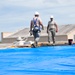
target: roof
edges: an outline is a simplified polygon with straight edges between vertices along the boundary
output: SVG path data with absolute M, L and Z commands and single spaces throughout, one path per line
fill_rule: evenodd
M 59 31 L 58 32 L 56 35 L 65 35 L 70 34 L 68 33 L 74 30 L 75 30 L 75 25 L 69 24 L 67 25 L 59 25 L 58 28 Z M 20 30 L 16 32 L 15 32 L 9 36 L 8 35 L 9 39 L 11 37 L 20 37 L 18 36 L 23 37 L 28 37 L 29 35 L 29 28 L 25 28 Z M 45 27 L 43 31 L 42 29 L 41 36 L 46 36 L 47 34 L 47 27 Z
M 70 25 L 63 25 L 59 26 L 59 33 L 58 31 L 57 35 L 64 35 L 65 34 L 66 35 L 70 33 L 71 31 L 75 30 L 75 25 L 74 25 L 68 24 Z

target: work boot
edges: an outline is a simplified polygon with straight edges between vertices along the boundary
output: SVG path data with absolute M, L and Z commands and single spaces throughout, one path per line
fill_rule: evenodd
M 55 46 L 55 43 L 53 43 L 53 46 Z
M 38 42 L 35 42 L 35 46 L 38 47 Z
M 47 42 L 50 44 L 50 41 Z
M 50 41 L 48 41 L 48 45 L 50 45 Z

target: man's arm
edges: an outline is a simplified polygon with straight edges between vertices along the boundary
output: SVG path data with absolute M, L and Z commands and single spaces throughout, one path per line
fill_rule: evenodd
M 43 30 L 44 30 L 44 27 L 41 21 L 40 24 L 41 25 Z
M 48 21 L 47 30 L 47 34 L 49 30 L 49 23 Z
M 30 32 L 32 29 L 32 20 L 30 23 Z
M 30 25 L 30 32 L 29 30 L 30 34 L 31 37 L 32 34 L 32 26 L 33 28 L 32 24 L 33 25 L 31 20 Z
M 58 26 L 55 22 L 56 32 L 58 32 Z
M 40 26 L 41 24 L 43 31 L 44 29 L 44 27 L 42 21 L 40 19 Z

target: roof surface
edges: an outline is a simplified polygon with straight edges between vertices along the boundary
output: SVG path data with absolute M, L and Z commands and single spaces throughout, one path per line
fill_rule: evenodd
M 58 28 L 59 31 L 58 32 L 56 35 L 66 35 L 71 31 L 75 30 L 75 25 L 69 24 L 67 25 L 59 25 Z M 18 31 L 13 33 L 12 35 L 8 36 L 9 37 L 20 37 L 18 36 L 23 37 L 28 37 L 29 35 L 29 28 L 25 28 L 23 29 L 22 29 Z M 46 30 L 47 32 L 47 27 L 45 27 L 44 30 L 43 29 L 40 35 L 42 36 L 46 36 L 47 34 Z

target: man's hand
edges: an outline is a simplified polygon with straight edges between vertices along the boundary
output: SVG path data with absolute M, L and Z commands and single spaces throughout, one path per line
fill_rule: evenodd
M 48 34 L 48 29 L 47 32 Z
M 30 32 L 30 36 L 32 36 L 32 30 L 28 31 Z
M 56 32 L 58 32 L 58 29 L 56 29 Z

